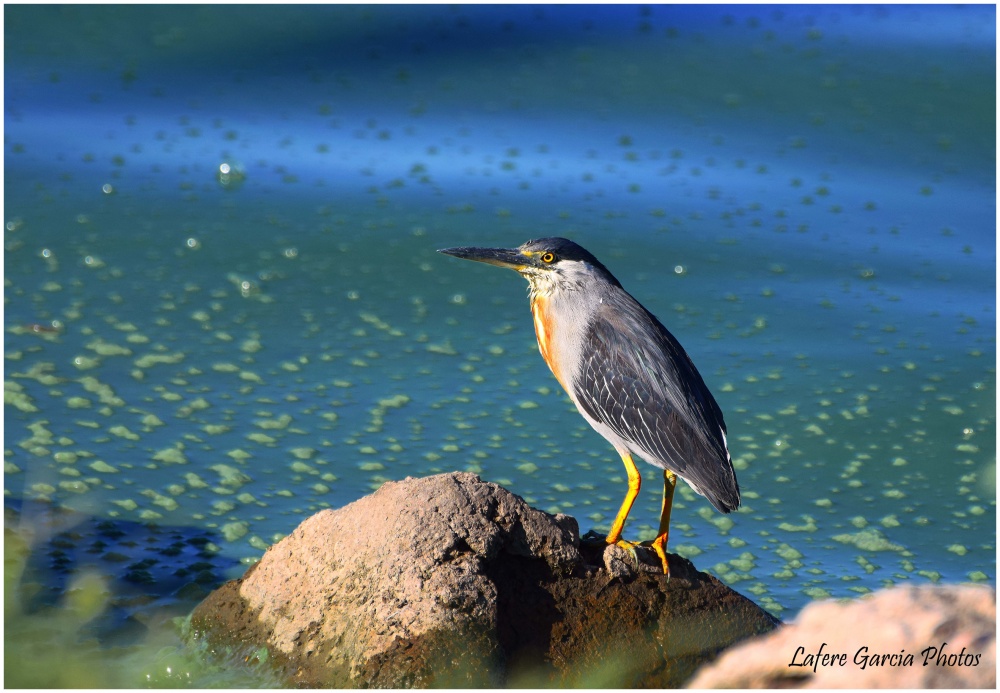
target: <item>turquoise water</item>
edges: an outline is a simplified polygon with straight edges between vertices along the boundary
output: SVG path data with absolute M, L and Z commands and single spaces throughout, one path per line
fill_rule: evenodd
M 37 558 L 14 589 L 47 590 L 45 605 L 18 610 L 23 643 L 85 626 L 84 615 L 118 609 L 80 667 L 102 662 L 96 681 L 105 685 L 245 685 L 182 650 L 170 617 L 182 613 L 203 589 L 238 575 L 270 545 L 320 508 L 344 506 L 390 479 L 464 469 L 501 483 L 543 509 L 573 514 L 584 530 L 607 528 L 625 491 L 625 475 L 615 452 L 576 413 L 537 353 L 523 282 L 516 274 L 439 256 L 436 248 L 460 245 L 514 246 L 531 237 L 567 235 L 594 252 L 683 342 L 724 410 L 745 507 L 724 517 L 684 486 L 675 505 L 671 547 L 785 619 L 815 598 L 853 596 L 898 582 L 996 581 L 995 16 L 994 7 L 254 7 L 5 7 L 4 489 L 9 509 L 40 500 L 12 519 L 34 557 L 91 545 L 112 528 L 126 537 L 55 568 Z M 660 497 L 651 480 L 631 513 L 626 536 L 652 538 Z M 52 549 L 45 502 L 74 511 L 75 537 Z M 146 550 L 192 539 L 197 550 L 155 555 L 151 582 L 133 578 Z M 125 654 L 108 644 L 131 616 L 148 627 Z M 95 607 L 81 610 L 71 602 L 94 579 Z

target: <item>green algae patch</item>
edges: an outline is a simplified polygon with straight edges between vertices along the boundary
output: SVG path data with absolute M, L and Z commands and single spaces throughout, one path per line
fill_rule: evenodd
M 212 503 L 212 515 L 222 515 L 233 511 L 237 507 L 234 502 L 225 500 L 217 500 Z
M 804 523 L 800 525 L 796 525 L 786 522 L 782 522 L 778 525 L 778 529 L 789 532 L 816 532 L 818 528 L 814 518 L 807 515 L 803 515 Z
M 723 535 L 735 526 L 734 521 L 729 517 L 724 515 L 716 515 L 709 520 Z
M 883 533 L 877 529 L 873 528 L 867 528 L 855 533 L 846 533 L 832 536 L 832 539 L 840 543 L 853 545 L 862 550 L 866 551 L 877 552 L 881 551 L 904 552 L 906 551 L 904 546 L 889 541 Z
M 117 396 L 111 387 L 101 382 L 92 376 L 82 376 L 78 381 L 87 392 L 97 395 L 101 403 L 111 406 L 122 406 L 126 403 Z
M 221 373 L 236 373 L 241 371 L 240 367 L 234 364 L 226 362 L 213 363 L 211 367 L 214 371 Z
M 87 370 L 95 368 L 101 364 L 101 359 L 82 355 L 79 355 L 73 358 L 72 362 L 75 367 L 80 370 Z
M 167 464 L 187 464 L 188 460 L 182 449 L 176 446 L 172 446 L 158 451 L 152 456 L 152 459 Z
M 101 460 L 97 460 L 87 466 L 94 471 L 100 473 L 118 473 L 118 469 Z
M 258 432 L 252 432 L 244 436 L 249 440 L 264 445 L 272 445 L 276 443 L 277 439 L 269 435 Z
M 269 548 L 270 544 L 254 534 L 247 542 L 254 548 L 263 551 Z
M 156 505 L 170 511 L 176 510 L 179 506 L 179 505 L 175 499 L 165 496 L 151 489 L 147 489 L 140 492 L 140 494 L 150 499 Z
M 138 368 L 144 370 L 156 365 L 165 364 L 176 364 L 182 361 L 185 357 L 184 352 L 176 352 L 171 354 L 153 353 L 143 355 L 135 359 L 132 363 Z
M 217 464 L 209 468 L 220 476 L 219 483 L 227 487 L 238 488 L 251 481 L 252 478 L 238 469 L 225 464 Z
M 184 477 L 185 482 L 190 488 L 197 489 L 207 488 L 210 485 L 204 481 L 199 475 L 193 472 L 188 472 Z
M 115 436 L 135 441 L 140 439 L 139 435 L 133 432 L 123 425 L 117 425 L 109 427 L 108 432 Z
M 5 381 L 4 386 L 4 404 L 14 407 L 20 411 L 27 413 L 33 413 L 39 411 L 32 398 L 25 392 L 20 384 L 10 381 Z
M 399 394 L 394 396 L 378 400 L 378 406 L 382 408 L 399 408 L 409 403 L 412 399 L 408 396 L 403 394 Z
M 211 408 L 211 403 L 202 397 L 198 397 L 188 402 L 186 406 L 190 409 L 193 410 L 203 410 Z
M 255 353 L 261 350 L 263 346 L 259 339 L 255 338 L 247 338 L 240 345 L 240 350 L 246 353 L 251 354 Z
M 287 414 L 283 414 L 274 418 L 258 419 L 254 421 L 254 425 L 265 430 L 284 430 L 293 421 L 293 417 Z
M 134 500 L 130 499 L 115 499 L 110 502 L 120 507 L 129 512 L 136 510 L 138 508 L 138 504 Z
M 239 379 L 259 384 L 263 384 L 263 379 L 257 374 L 251 371 L 246 371 L 244 370 L 239 373 Z
M 47 419 L 33 422 L 26 427 L 31 431 L 32 436 L 20 443 L 21 447 L 28 449 L 35 446 L 49 446 L 55 443 L 54 437 L 51 431 L 47 427 L 49 422 Z
M 48 362 L 39 362 L 32 364 L 28 371 L 10 373 L 11 378 L 21 378 L 34 380 L 43 385 L 49 386 L 58 384 L 64 380 L 52 374 L 56 369 L 55 364 Z
M 426 350 L 432 353 L 440 354 L 450 356 L 454 356 L 458 355 L 458 351 L 451 345 L 450 341 L 446 340 L 445 342 L 430 344 L 426 345 Z
M 220 531 L 226 541 L 233 542 L 238 540 L 244 536 L 249 532 L 249 523 L 245 521 L 235 521 L 237 522 L 226 523 L 220 527 Z
M 47 498 L 56 491 L 56 487 L 44 482 L 38 482 L 31 485 L 29 489 L 35 498 Z
M 671 548 L 671 550 L 681 556 L 690 560 L 703 553 L 702 549 L 696 545 L 692 544 L 679 544 Z
M 131 356 L 132 351 L 126 347 L 121 346 L 98 338 L 85 345 L 87 348 L 92 350 L 101 356 Z
M 803 555 L 797 550 L 787 544 L 782 543 L 775 551 L 775 553 L 784 560 L 790 563 L 799 562 Z

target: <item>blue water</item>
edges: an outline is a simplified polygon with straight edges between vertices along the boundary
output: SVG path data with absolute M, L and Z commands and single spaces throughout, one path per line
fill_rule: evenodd
M 606 529 L 625 491 L 625 476 L 615 453 L 577 414 L 536 352 L 523 281 L 516 274 L 441 257 L 436 248 L 467 244 L 514 246 L 533 236 L 567 235 L 591 250 L 683 342 L 724 410 L 745 508 L 725 518 L 685 488 L 675 506 L 671 547 L 786 619 L 814 598 L 852 596 L 898 582 L 981 581 L 996 584 L 995 8 L 988 6 L 680 6 L 9 7 L 5 7 L 5 349 L 5 498 L 45 501 L 126 527 L 177 528 L 213 536 L 214 570 L 232 578 L 313 511 L 346 505 L 390 479 L 464 469 L 499 482 L 543 509 L 571 513 L 587 528 Z M 151 637 L 104 686 L 178 682 L 141 654 L 162 640 Z M 659 493 L 650 482 L 634 508 L 625 535 L 649 539 L 657 520 Z M 188 680 L 216 681 L 187 659 Z M 46 631 L 41 620 L 23 627 L 24 641 Z M 97 557 L 92 570 L 116 571 Z

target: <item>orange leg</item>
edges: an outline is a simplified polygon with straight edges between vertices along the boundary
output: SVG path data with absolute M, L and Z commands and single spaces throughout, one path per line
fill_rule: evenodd
M 605 542 L 609 544 L 617 544 L 620 539 L 626 519 L 639 492 L 641 484 L 641 477 L 631 456 L 628 452 L 620 453 L 627 472 L 628 480 L 628 490 Z
M 661 560 L 665 575 L 670 576 L 669 567 L 666 552 L 666 546 L 668 539 L 670 518 L 672 506 L 672 501 L 676 484 L 676 475 L 669 470 L 664 470 L 663 474 L 664 480 L 664 489 L 660 521 L 656 537 L 651 544 Z

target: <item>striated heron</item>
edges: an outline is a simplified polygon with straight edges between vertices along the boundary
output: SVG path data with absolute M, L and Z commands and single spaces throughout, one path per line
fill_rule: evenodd
M 679 476 L 723 514 L 734 511 L 740 505 L 740 492 L 726 442 L 726 427 L 721 410 L 685 350 L 659 320 L 626 291 L 602 263 L 580 245 L 563 238 L 544 238 L 510 249 L 467 247 L 441 249 L 443 254 L 513 269 L 527 279 L 532 314 L 540 353 L 581 414 L 620 454 L 628 475 L 628 491 L 605 540 L 634 552 L 635 543 L 621 539 L 624 524 L 640 488 L 641 478 L 633 459 L 634 453 L 663 471 L 664 489 L 659 528 L 651 545 L 661 560 L 665 575 L 670 574 L 666 551 L 675 481 Z

